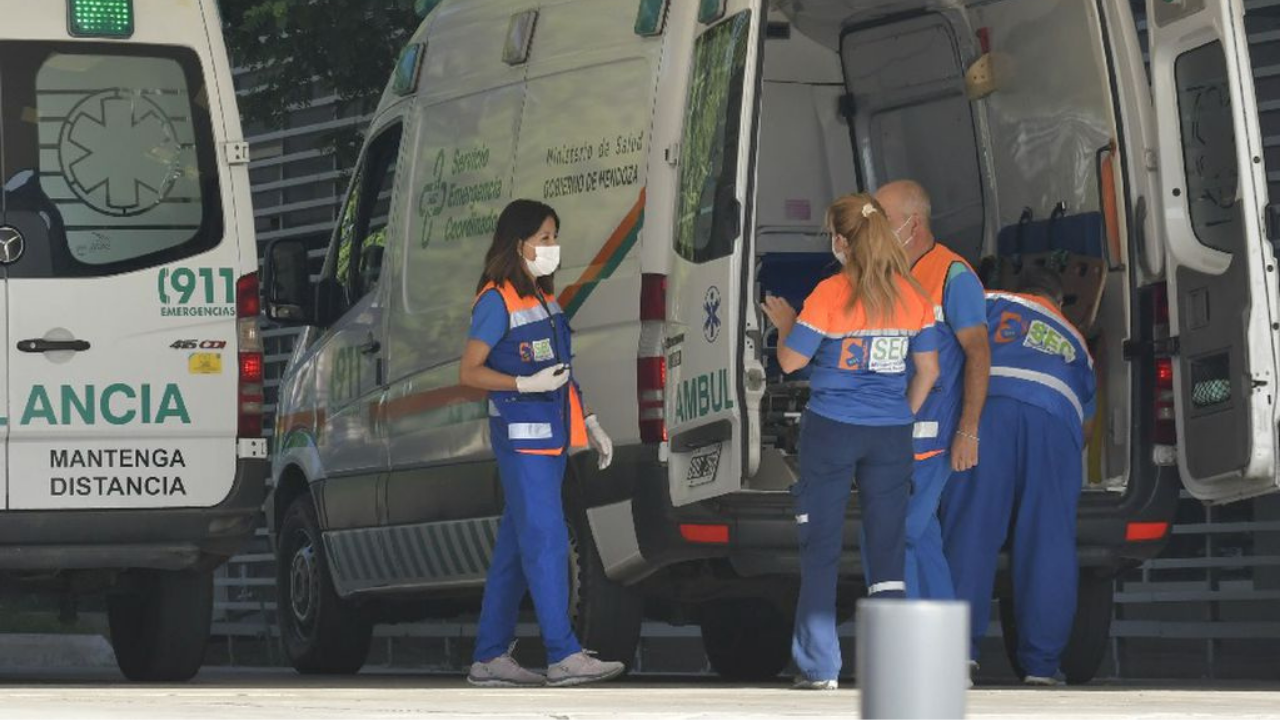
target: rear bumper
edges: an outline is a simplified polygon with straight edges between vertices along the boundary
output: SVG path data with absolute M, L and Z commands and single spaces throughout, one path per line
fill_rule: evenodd
M 676 565 L 707 560 L 726 561 L 736 576 L 745 579 L 774 575 L 799 576 L 799 554 L 791 496 L 787 493 L 737 493 L 679 508 L 672 506 L 665 467 L 657 462 L 655 453 L 642 449 L 620 449 L 621 466 L 632 468 L 625 474 L 589 475 L 586 483 L 588 515 L 607 572 L 613 579 L 630 585 Z M 1113 572 L 1157 555 L 1167 542 L 1167 536 L 1157 541 L 1128 542 L 1125 535 L 1130 522 L 1172 522 L 1180 486 L 1176 469 L 1147 467 L 1132 477 L 1126 493 L 1085 493 L 1080 502 L 1077 536 L 1078 557 L 1083 570 L 1099 573 Z M 844 528 L 844 552 L 841 575 L 851 582 L 861 582 L 859 507 L 852 500 Z M 728 526 L 728 544 L 693 543 L 681 535 L 681 524 Z
M 211 508 L 69 511 L 26 511 L 0 512 L 0 570 L 61 570 L 141 568 L 171 570 L 215 566 L 237 552 L 252 536 L 260 516 L 269 469 L 267 460 L 239 459 L 233 488 L 223 503 Z

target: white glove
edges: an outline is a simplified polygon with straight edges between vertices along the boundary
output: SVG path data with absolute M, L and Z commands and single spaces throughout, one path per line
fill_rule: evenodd
M 611 439 L 601 426 L 596 415 L 593 414 L 585 418 L 585 422 L 591 447 L 597 451 L 599 456 L 598 467 L 603 470 L 610 466 L 613 458 L 613 444 Z
M 529 376 L 516 376 L 516 385 L 519 393 L 543 393 L 557 390 L 566 384 L 570 378 L 567 364 L 558 364 L 547 368 Z

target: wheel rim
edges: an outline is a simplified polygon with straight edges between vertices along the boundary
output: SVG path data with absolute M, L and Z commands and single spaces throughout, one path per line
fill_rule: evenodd
M 290 606 L 293 618 L 300 632 L 304 635 L 314 621 L 319 600 L 319 579 L 316 564 L 317 560 L 313 541 L 309 534 L 300 530 L 295 537 L 297 545 L 291 560 L 289 576 Z

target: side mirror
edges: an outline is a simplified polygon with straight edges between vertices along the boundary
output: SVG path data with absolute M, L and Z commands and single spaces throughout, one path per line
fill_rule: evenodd
M 298 240 L 277 240 L 268 247 L 264 265 L 264 304 L 267 318 L 288 325 L 305 325 L 314 323 L 314 316 L 307 247 L 303 242 Z
M 349 306 L 345 289 L 337 280 L 331 277 L 322 277 L 317 283 L 315 289 L 315 313 L 314 324 L 320 327 L 328 327 L 338 320 L 346 311 Z

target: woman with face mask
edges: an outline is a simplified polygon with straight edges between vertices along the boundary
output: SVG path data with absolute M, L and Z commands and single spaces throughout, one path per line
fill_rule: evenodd
M 568 540 L 560 489 L 570 448 L 590 446 L 597 451 L 601 470 L 612 460 L 612 443 L 594 415 L 587 413 L 569 363 L 572 357 L 570 329 L 554 295 L 553 273 L 560 263 L 559 218 L 551 207 L 531 200 L 515 200 L 501 213 L 485 260 L 460 369 L 461 385 L 489 391 L 490 434 L 506 502 L 485 587 L 473 663 L 467 680 L 474 685 L 489 687 L 567 686 L 607 680 L 623 673 L 623 663 L 599 661 L 580 646 L 569 620 Z M 523 669 L 511 656 L 519 607 L 526 591 L 530 591 L 548 655 L 547 675 Z
M 855 480 L 862 512 L 868 593 L 873 598 L 904 598 L 906 516 L 914 458 L 912 439 L 914 417 L 939 375 L 934 303 L 912 278 L 906 256 L 879 203 L 867 194 L 843 196 L 830 207 L 827 217 L 833 253 L 842 265 L 841 271 L 819 284 L 798 314 L 784 299 L 768 297 L 762 308 L 779 330 L 778 361 L 788 374 L 812 364 L 811 395 L 802 421 L 799 445 L 800 479 L 792 486 L 801 560 L 801 584 L 792 653 L 800 672 L 797 689 L 835 689 L 842 662 L 835 621 L 836 592 L 847 502 Z M 908 382 L 908 363 L 914 363 L 915 373 Z

